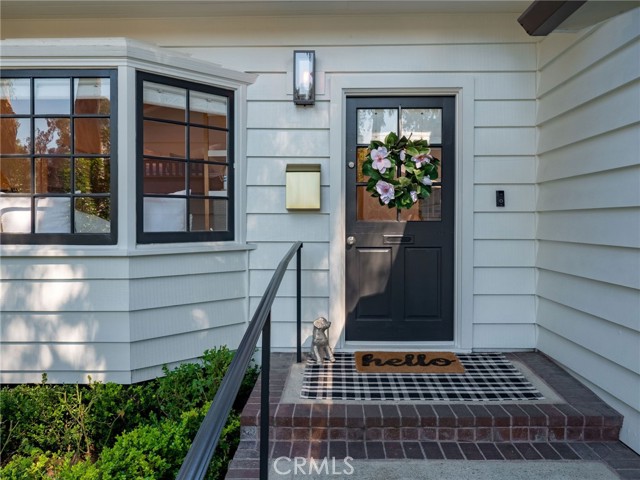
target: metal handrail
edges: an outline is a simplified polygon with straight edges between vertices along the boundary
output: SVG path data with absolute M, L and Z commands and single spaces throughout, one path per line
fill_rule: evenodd
M 296 270 L 297 274 L 297 361 L 301 362 L 301 251 L 303 244 L 298 241 L 290 249 L 280 262 L 271 279 L 246 331 L 224 378 L 185 458 L 177 477 L 178 480 L 203 479 L 206 473 L 230 411 L 241 385 L 244 375 L 253 356 L 258 339 L 262 332 L 262 349 L 260 431 L 260 478 L 266 480 L 268 476 L 269 392 L 270 340 L 271 307 L 293 254 L 297 254 Z

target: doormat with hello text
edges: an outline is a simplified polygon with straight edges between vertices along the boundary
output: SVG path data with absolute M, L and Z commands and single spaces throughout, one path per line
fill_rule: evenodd
M 456 355 L 451 352 L 386 352 L 376 351 L 374 352 L 355 352 L 355 359 L 356 370 L 361 373 L 408 373 L 441 374 L 445 373 L 450 374 L 460 374 L 465 372 L 464 367 Z
M 304 368 L 301 397 L 307 399 L 327 400 L 430 401 L 460 401 L 464 402 L 505 401 L 528 401 L 545 399 L 539 390 L 501 353 L 473 353 L 456 355 L 466 370 L 463 374 L 377 373 L 361 373 L 356 370 L 354 354 L 345 352 L 335 352 L 336 363 L 325 362 L 318 364 L 309 358 Z

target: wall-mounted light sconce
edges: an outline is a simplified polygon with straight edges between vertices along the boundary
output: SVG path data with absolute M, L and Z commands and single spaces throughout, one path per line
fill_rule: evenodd
M 313 105 L 315 102 L 315 51 L 309 50 L 294 50 L 293 73 L 293 95 L 294 103 L 298 105 Z

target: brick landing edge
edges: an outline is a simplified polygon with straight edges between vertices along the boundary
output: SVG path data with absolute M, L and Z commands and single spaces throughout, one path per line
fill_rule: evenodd
M 618 441 L 622 417 L 579 382 L 542 354 L 533 352 L 506 354 L 509 358 L 524 363 L 566 400 L 567 404 L 488 404 L 393 404 L 358 402 L 334 404 L 279 404 L 290 367 L 295 360 L 293 353 L 272 355 L 270 393 L 271 457 L 342 458 L 348 455 L 356 459 L 545 460 L 598 460 L 606 463 L 625 479 L 640 479 L 640 456 Z M 258 479 L 258 431 L 260 400 L 260 384 L 258 380 L 243 412 L 241 442 L 227 475 L 228 479 Z

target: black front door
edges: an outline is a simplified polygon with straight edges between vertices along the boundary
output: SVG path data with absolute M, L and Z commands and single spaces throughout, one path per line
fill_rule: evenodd
M 351 97 L 347 98 L 346 185 L 346 341 L 453 341 L 454 201 L 454 167 L 455 97 L 434 97 Z M 396 210 L 382 205 L 366 191 L 367 178 L 361 170 L 371 139 L 382 140 L 391 131 L 412 138 L 429 140 L 432 155 L 441 161 L 439 178 L 433 181 L 431 197 L 420 200 L 410 209 Z

